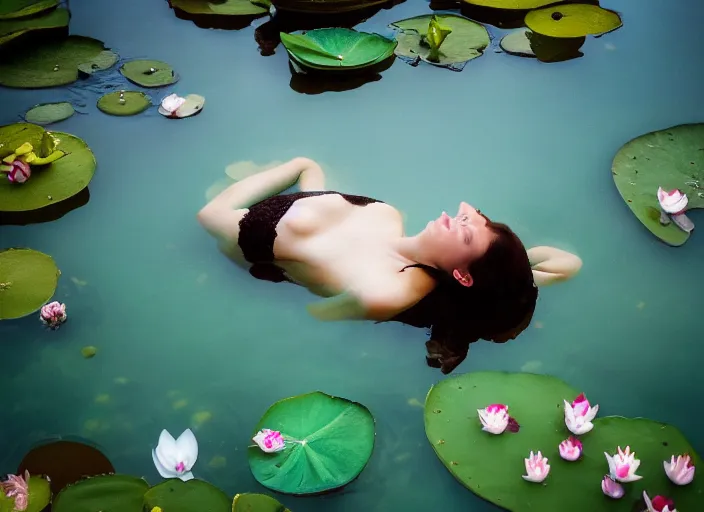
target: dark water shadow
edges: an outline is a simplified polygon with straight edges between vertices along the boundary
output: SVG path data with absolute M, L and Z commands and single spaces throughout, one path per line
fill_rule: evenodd
M 25 225 L 49 222 L 57 220 L 70 212 L 87 204 L 90 199 L 89 187 L 85 187 L 81 192 L 65 200 L 36 210 L 13 212 L 0 211 L 0 225 Z
M 66 39 L 69 35 L 69 27 L 64 27 L 29 31 L 0 46 L 0 59 L 6 56 L 11 57 L 16 53 L 21 51 L 24 52 L 28 46 L 39 46 L 47 43 L 59 41 Z
M 382 79 L 381 73 L 391 67 L 395 60 L 395 54 L 371 67 L 358 70 L 334 71 L 323 71 L 311 69 L 306 69 L 306 74 L 298 73 L 290 61 L 289 68 L 292 74 L 290 86 L 293 90 L 299 93 L 313 95 L 328 92 L 343 92 L 358 88 L 366 84 L 378 81 Z
M 477 6 L 460 0 L 456 1 L 450 0 L 430 0 L 430 8 L 436 10 L 459 9 L 460 14 L 477 22 L 484 24 L 492 25 L 499 28 L 506 29 L 520 28 L 525 26 L 524 21 L 526 14 L 533 9 L 527 10 L 500 9 L 487 7 Z M 599 5 L 599 0 L 562 0 L 543 7 L 562 5 L 575 3 L 586 4 Z
M 531 48 L 535 54 L 536 58 L 542 62 L 549 63 L 562 62 L 581 57 L 584 55 L 580 50 L 586 41 L 586 37 L 570 38 L 555 38 L 529 32 L 527 36 L 529 40 Z
M 171 1 L 169 0 L 169 5 L 178 19 L 192 22 L 200 28 L 207 29 L 240 30 L 249 27 L 254 20 L 267 16 L 268 12 L 252 15 L 228 15 L 206 14 L 192 14 L 172 5 Z M 218 3 L 216 0 L 212 3 Z

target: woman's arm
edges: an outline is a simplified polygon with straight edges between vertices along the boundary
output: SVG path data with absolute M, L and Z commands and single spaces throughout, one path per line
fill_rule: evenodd
M 582 260 L 577 256 L 568 252 L 555 248 L 547 246 L 540 246 L 531 248 L 527 252 L 532 268 L 535 283 L 539 286 L 545 286 L 570 279 L 579 272 L 582 266 Z

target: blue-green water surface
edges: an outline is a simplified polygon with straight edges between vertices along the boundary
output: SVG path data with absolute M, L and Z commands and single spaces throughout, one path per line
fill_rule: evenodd
M 245 454 L 253 426 L 273 401 L 317 389 L 364 403 L 376 417 L 378 428 L 376 451 L 362 476 L 342 492 L 321 498 L 277 497 L 295 512 L 497 511 L 458 484 L 437 459 L 424 435 L 421 404 L 429 388 L 443 376 L 425 364 L 424 331 L 397 324 L 321 323 L 308 317 L 304 306 L 314 298 L 302 288 L 257 281 L 223 257 L 194 219 L 209 187 L 224 178 L 227 164 L 251 160 L 259 165 L 303 155 L 320 161 L 328 173 L 329 188 L 385 199 L 405 213 L 409 233 L 421 229 L 428 220 L 466 200 L 494 218 L 511 224 L 528 246 L 553 245 L 580 254 L 585 266 L 576 279 L 542 291 L 533 324 L 516 340 L 504 345 L 477 342 L 458 372 L 492 369 L 549 373 L 567 380 L 601 405 L 601 414 L 643 416 L 673 423 L 704 453 L 704 434 L 692 408 L 704 390 L 700 295 L 704 281 L 704 234 L 698 232 L 680 249 L 661 244 L 630 213 L 612 183 L 611 160 L 621 145 L 644 132 L 704 120 L 701 59 L 703 6 L 698 0 L 609 0 L 601 4 L 624 14 L 622 29 L 586 43 L 583 58 L 553 65 L 494 52 L 502 32 L 492 27 L 493 47 L 459 73 L 424 65 L 412 67 L 398 60 L 379 80 L 350 91 L 310 95 L 292 91 L 286 54 L 280 46 L 271 57 L 260 56 L 251 27 L 238 31 L 206 30 L 176 18 L 165 0 L 72 0 L 71 33 L 98 38 L 127 58 L 155 58 L 172 64 L 182 78 L 173 92 L 203 94 L 207 102 L 201 116 L 171 122 L 154 113 L 121 119 L 101 114 L 94 106 L 97 97 L 74 89 L 0 90 L 0 124 L 10 123 L 35 103 L 83 97 L 87 111 L 52 127 L 84 138 L 99 162 L 87 205 L 52 223 L 0 228 L 1 247 L 27 246 L 53 255 L 63 274 L 55 297 L 68 305 L 69 321 L 56 332 L 45 331 L 35 316 L 1 323 L 0 387 L 5 391 L 0 416 L 1 470 L 12 472 L 28 447 L 47 436 L 81 435 L 101 444 L 119 472 L 145 476 L 152 484 L 160 481 L 149 454 L 164 427 L 175 435 L 192 426 L 201 446 L 194 473 L 231 493 L 263 490 L 250 475 Z M 355 27 L 384 33 L 389 22 L 430 12 L 426 1 L 410 0 Z M 86 361 L 79 350 L 88 344 L 98 347 L 97 357 Z M 223 468 L 211 461 L 224 456 Z M 692 221 L 704 223 L 696 211 Z

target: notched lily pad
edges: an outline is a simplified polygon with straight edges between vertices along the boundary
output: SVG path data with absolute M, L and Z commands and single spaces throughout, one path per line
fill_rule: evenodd
M 615 12 L 595 5 L 583 4 L 564 4 L 531 11 L 525 16 L 525 25 L 535 33 L 556 38 L 577 38 L 592 35 L 600 35 L 614 30 L 622 26 L 621 17 Z
M 148 483 L 143 479 L 121 474 L 111 474 L 91 477 L 66 487 L 57 495 L 52 504 L 52 512 L 89 512 L 102 511 L 129 512 L 143 512 L 144 495 L 149 488 Z
M 25 120 L 29 123 L 40 125 L 46 125 L 64 120 L 72 116 L 75 112 L 73 105 L 68 102 L 60 102 L 58 103 L 49 103 L 36 105 L 25 114 Z
M 388 26 L 397 31 L 395 38 L 399 42 L 395 51 L 396 55 L 405 59 L 413 65 L 417 65 L 419 60 L 456 71 L 461 71 L 468 61 L 481 56 L 486 48 L 490 43 L 490 37 L 485 27 L 480 24 L 461 16 L 449 15 L 425 15 L 395 22 Z M 431 23 L 437 23 L 442 31 L 446 31 L 446 36 L 436 49 L 428 34 Z
M 263 494 L 247 493 L 235 495 L 232 505 L 232 512 L 292 512 L 275 499 L 269 496 Z
M 258 2 L 247 0 L 219 0 L 215 1 L 199 0 L 168 0 L 178 18 L 193 21 L 198 27 L 207 28 L 240 29 L 249 26 L 254 19 L 267 15 L 269 11 L 268 6 L 258 5 Z
M 194 479 L 185 482 L 178 479 L 169 479 L 149 489 L 144 496 L 144 502 L 147 511 L 159 506 L 163 511 L 176 512 L 191 512 L 198 510 L 213 512 L 231 512 L 231 505 L 230 498 L 222 491 L 205 481 Z
M 615 155 L 612 165 L 612 173 L 615 184 L 621 196 L 634 214 L 648 230 L 665 243 L 672 246 L 680 246 L 688 240 L 690 234 L 677 227 L 673 222 L 667 225 L 660 224 L 660 208 L 657 197 L 658 186 L 666 190 L 678 189 L 687 195 L 689 201 L 687 209 L 704 208 L 704 123 L 680 125 L 642 135 L 626 143 Z
M 54 261 L 49 255 L 30 249 L 7 249 L 0 252 L 0 320 L 20 318 L 35 312 L 48 302 L 54 294 L 56 289 L 60 272 Z
M 78 70 L 85 75 L 91 75 L 96 72 L 107 70 L 116 64 L 119 59 L 119 55 L 110 50 L 104 50 L 92 59 L 90 61 L 84 62 L 78 65 Z
M 5 44 L 28 32 L 44 30 L 59 29 L 68 27 L 70 15 L 67 9 L 59 8 L 42 15 L 28 18 L 16 18 L 4 20 L 0 18 L 0 46 Z
M 535 57 L 535 54 L 531 47 L 531 43 L 527 35 L 530 31 L 529 29 L 524 28 L 520 29 L 517 29 L 511 32 L 502 38 L 500 42 L 500 46 L 503 51 L 512 55 L 527 57 Z
M 161 87 L 173 84 L 177 82 L 179 78 L 172 68 L 165 62 L 153 60 L 134 60 L 124 63 L 120 69 L 120 73 L 133 83 L 142 87 L 149 88 Z
M 138 91 L 116 91 L 104 95 L 98 100 L 97 105 L 98 109 L 107 114 L 115 116 L 129 116 L 136 115 L 145 111 L 152 105 L 151 100 L 146 94 Z
M 0 20 L 15 19 L 35 15 L 54 8 L 58 6 L 60 2 L 59 0 L 3 0 L 0 3 Z

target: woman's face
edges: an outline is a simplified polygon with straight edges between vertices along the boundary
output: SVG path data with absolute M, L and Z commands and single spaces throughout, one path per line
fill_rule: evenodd
M 436 219 L 428 223 L 426 227 L 419 235 L 425 251 L 440 269 L 452 274 L 456 269 L 463 273 L 471 263 L 485 254 L 496 235 L 488 226 L 487 218 L 467 203 L 461 202 L 456 216 L 450 216 L 444 212 Z

